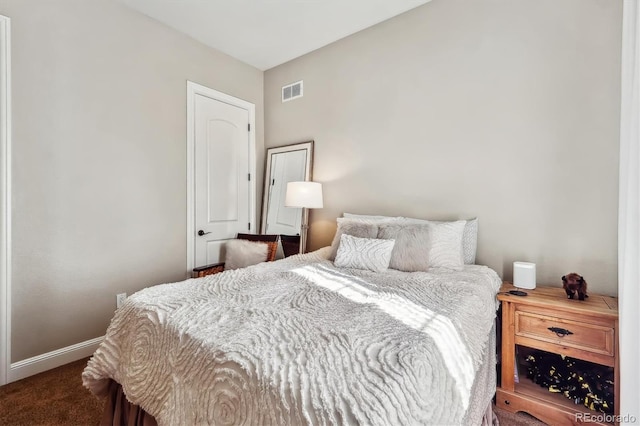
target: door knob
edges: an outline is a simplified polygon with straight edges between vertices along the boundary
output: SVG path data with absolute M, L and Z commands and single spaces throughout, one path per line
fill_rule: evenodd
M 207 234 L 209 234 L 212 232 L 204 232 L 203 230 L 199 230 L 197 234 L 200 236 L 203 236 Z

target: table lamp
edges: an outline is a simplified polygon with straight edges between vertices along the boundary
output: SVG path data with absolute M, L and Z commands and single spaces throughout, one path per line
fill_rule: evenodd
M 301 181 L 297 182 L 288 182 L 287 185 L 285 200 L 285 207 L 303 208 L 301 230 L 300 253 L 303 254 L 306 248 L 308 225 L 308 209 L 315 208 L 323 208 L 323 203 L 322 186 L 320 183 L 307 181 Z

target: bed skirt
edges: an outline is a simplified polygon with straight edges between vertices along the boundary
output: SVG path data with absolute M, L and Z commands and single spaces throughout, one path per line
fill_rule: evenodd
M 158 426 L 155 418 L 138 406 L 129 402 L 123 392 L 121 385 L 111 379 L 109 386 L 109 392 L 105 406 L 105 410 L 100 425 L 103 426 Z M 478 426 L 498 426 L 499 422 L 493 411 L 493 403 L 491 400 L 486 409 L 480 425 Z
M 109 393 L 101 422 L 101 426 L 119 426 L 123 425 L 130 426 L 157 426 L 157 422 L 153 416 L 147 413 L 137 405 L 130 403 L 124 394 L 121 385 L 112 380 L 109 385 Z M 491 401 L 487 407 L 480 426 L 498 426 L 498 421 L 493 411 L 493 402 Z
M 111 425 L 118 426 L 158 426 L 154 417 L 146 412 L 137 405 L 130 403 L 127 399 L 120 384 L 113 380 L 110 380 L 108 394 L 102 419 L 100 425 L 103 426 Z

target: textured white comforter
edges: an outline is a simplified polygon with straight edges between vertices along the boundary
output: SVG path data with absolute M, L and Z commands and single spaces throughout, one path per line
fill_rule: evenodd
M 487 349 L 496 309 L 495 297 L 501 282 L 494 270 L 480 266 L 466 266 L 462 272 L 441 271 L 409 273 L 391 271 L 380 273 L 337 268 L 326 259 L 327 249 L 313 253 L 178 283 L 155 286 L 132 295 L 116 313 L 101 344 L 83 373 L 83 384 L 97 395 L 105 395 L 109 378 L 121 384 L 128 399 L 156 417 L 159 424 L 274 425 L 295 424 L 356 424 L 379 425 L 460 424 L 467 421 L 473 383 Z

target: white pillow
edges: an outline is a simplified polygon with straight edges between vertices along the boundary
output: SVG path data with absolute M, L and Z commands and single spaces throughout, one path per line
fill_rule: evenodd
M 378 215 L 364 215 L 347 213 L 343 213 L 343 217 L 349 219 L 366 222 L 372 222 L 377 223 L 382 222 L 386 223 L 391 222 L 402 220 L 403 218 L 399 216 L 395 217 L 384 216 Z
M 475 219 L 466 220 L 463 235 L 463 240 L 462 244 L 463 248 L 463 256 L 464 264 L 475 264 L 477 248 L 478 218 L 473 218 Z M 448 221 L 435 221 L 412 218 L 405 218 L 402 220 L 407 223 L 434 223 L 438 224 L 443 223 L 452 223 Z
M 474 218 L 466 221 L 466 224 L 463 233 L 463 242 L 462 240 L 464 263 L 467 264 L 475 264 L 477 248 L 478 226 L 478 218 Z
M 227 270 L 242 268 L 263 262 L 267 260 L 269 245 L 262 242 L 257 242 L 240 239 L 233 239 L 226 242 L 225 247 L 226 248 L 225 263 L 224 269 Z
M 395 241 L 378 239 L 360 238 L 345 234 L 341 234 L 340 242 L 334 264 L 339 267 L 362 269 L 370 270 L 376 272 L 380 272 L 384 271 L 388 268 Z
M 378 227 L 376 224 L 369 222 L 357 220 L 353 220 L 350 218 L 337 218 L 337 230 L 331 245 L 331 252 L 329 256 L 329 260 L 335 260 L 340 242 L 340 238 L 342 234 L 346 234 L 363 238 L 376 238 L 378 233 Z
M 462 247 L 463 233 L 467 221 L 461 220 L 461 221 L 437 223 L 432 222 L 428 224 L 429 228 L 430 243 L 429 254 L 429 267 L 446 268 L 456 270 L 461 270 L 464 264 Z

